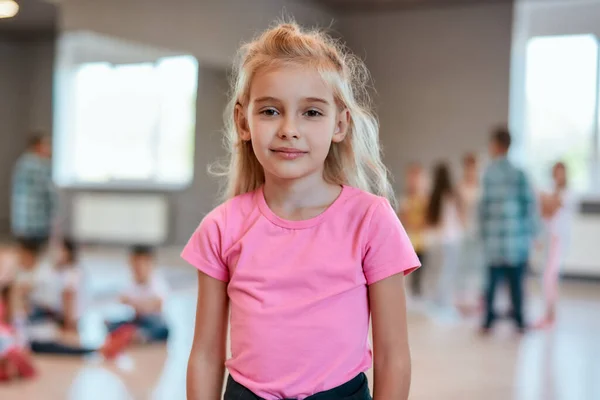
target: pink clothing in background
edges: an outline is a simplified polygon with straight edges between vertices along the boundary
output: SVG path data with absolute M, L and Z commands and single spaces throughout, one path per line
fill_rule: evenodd
M 372 355 L 368 338 L 370 317 L 367 286 L 399 273 L 407 274 L 418 267 L 420 263 L 401 224 L 387 200 L 346 185 L 337 200 L 319 216 L 308 220 L 292 221 L 281 219 L 269 209 L 261 189 L 237 197 L 218 207 L 206 216 L 182 252 L 182 257 L 205 274 L 228 283 L 228 293 L 231 303 L 231 359 L 225 364 L 233 378 L 259 396 L 269 400 L 284 398 L 303 399 L 313 394 L 340 386 L 371 367 Z

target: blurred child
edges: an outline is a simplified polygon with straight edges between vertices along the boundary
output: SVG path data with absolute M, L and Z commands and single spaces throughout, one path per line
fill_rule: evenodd
M 482 294 L 483 258 L 481 242 L 479 238 L 478 210 L 481 193 L 480 180 L 477 157 L 470 152 L 463 159 L 463 177 L 458 186 L 457 194 L 461 205 L 461 216 L 464 228 L 464 236 L 462 241 L 459 272 L 457 279 L 457 303 L 460 309 L 465 312 L 476 311 L 482 304 Z
M 423 168 L 421 164 L 417 163 L 413 163 L 408 167 L 406 178 L 406 191 L 400 205 L 399 217 L 406 230 L 412 244 L 422 265 L 426 258 L 425 233 L 427 222 L 426 223 L 427 205 L 428 200 L 425 193 Z M 422 267 L 415 270 L 411 275 L 411 288 L 413 296 L 421 296 L 422 292 Z
M 15 279 L 15 284 L 14 289 L 16 294 L 15 298 L 24 303 L 17 305 L 29 318 L 36 319 L 38 310 L 33 301 L 32 298 L 41 281 L 39 260 L 42 248 L 41 244 L 36 241 L 21 240 L 18 245 L 19 263 L 18 270 Z
M 135 314 L 133 318 L 112 322 L 107 322 L 108 331 L 112 334 L 119 334 L 123 332 L 135 332 L 131 339 L 143 342 L 149 342 L 164 341 L 168 339 L 169 330 L 163 314 L 163 307 L 169 291 L 168 285 L 161 275 L 154 271 L 154 257 L 152 248 L 141 246 L 136 246 L 131 250 L 130 261 L 134 282 L 123 294 L 120 299 L 121 303 L 130 306 Z
M 556 304 L 558 297 L 558 284 L 560 272 L 560 266 L 563 261 L 574 211 L 574 197 L 568 186 L 566 164 L 559 162 L 554 165 L 552 172 L 554 187 L 552 192 L 542 194 L 540 200 L 541 212 L 544 223 L 544 244 L 545 261 L 543 277 L 545 304 L 545 313 L 542 319 L 534 326 L 539 329 L 549 328 L 554 324 Z
M 28 354 L 18 346 L 18 339 L 15 331 L 10 323 L 11 313 L 10 307 L 11 303 L 12 291 L 11 285 L 16 271 L 14 265 L 16 258 L 11 249 L 7 247 L 0 246 L 0 382 L 8 381 L 14 378 L 28 378 L 35 375 L 35 370 Z
M 35 376 L 35 371 L 32 361 L 26 351 L 20 347 L 16 333 L 7 320 L 9 299 L 11 295 L 9 286 L 0 287 L 0 382 L 8 381 L 15 378 L 29 378 Z
M 53 265 L 38 272 L 40 278 L 30 296 L 33 303 L 34 312 L 30 316 L 30 320 L 50 319 L 56 322 L 67 330 L 75 331 L 81 309 L 82 295 L 81 291 L 82 279 L 82 272 L 78 266 L 77 247 L 74 242 L 68 239 L 63 239 L 59 244 Z
M 24 263 L 25 267 L 18 272 L 14 280 L 8 280 L 5 287 L 6 295 L 4 305 L 5 310 L 10 312 L 13 318 L 6 319 L 5 332 L 11 331 L 13 343 L 19 351 L 25 352 L 29 348 L 33 353 L 71 356 L 81 356 L 98 352 L 109 358 L 116 356 L 123 342 L 127 342 L 130 338 L 124 333 L 109 337 L 101 349 L 82 347 L 79 343 L 79 338 L 76 331 L 76 323 L 79 316 L 79 309 L 77 301 L 79 291 L 79 271 L 75 266 L 77 258 L 75 245 L 70 240 L 63 240 L 55 265 L 49 268 L 40 267 L 31 263 Z M 35 258 L 39 247 L 26 247 L 21 244 L 22 255 L 24 249 Z
M 447 311 L 451 311 L 453 307 L 453 299 L 455 291 L 455 283 L 458 267 L 460 247 L 462 236 L 462 228 L 459 198 L 452 182 L 449 168 L 447 164 L 441 163 L 434 168 L 433 185 L 427 212 L 427 220 L 432 246 L 432 251 L 435 255 L 435 259 L 439 266 L 439 276 L 437 284 L 436 304 Z

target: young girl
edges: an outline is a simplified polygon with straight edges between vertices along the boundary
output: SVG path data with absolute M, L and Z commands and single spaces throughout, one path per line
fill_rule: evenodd
M 453 310 L 453 301 L 462 235 L 462 226 L 460 214 L 459 199 L 452 184 L 449 168 L 446 164 L 442 163 L 435 166 L 433 178 L 433 187 L 429 201 L 427 216 L 427 220 L 430 232 L 429 234 L 432 245 L 432 252 L 439 268 L 439 275 L 435 302 L 445 311 Z
M 371 367 L 372 355 L 369 345 L 369 318 L 372 314 L 375 361 L 375 399 L 407 399 L 410 385 L 410 364 L 403 276 L 418 267 L 419 261 L 390 203 L 394 195 L 380 156 L 377 122 L 366 107 L 366 71 L 361 63 L 341 49 L 334 41 L 320 32 L 304 32 L 296 24 L 281 24 L 244 47 L 235 70 L 233 96 L 227 114 L 227 131 L 231 153 L 228 174 L 227 201 L 206 216 L 183 251 L 181 256 L 200 270 L 195 334 L 188 367 L 188 399 L 216 400 L 222 396 L 228 317 L 230 313 L 231 357 L 225 364 L 230 374 L 224 399 L 372 399 L 364 372 Z
M 544 294 L 546 306 L 545 315 L 536 325 L 537 328 L 542 329 L 550 327 L 554 324 L 556 303 L 558 298 L 558 283 L 560 271 L 560 265 L 563 261 L 564 253 L 566 249 L 574 205 L 574 198 L 567 185 L 567 171 L 565 163 L 559 162 L 554 165 L 552 172 L 554 183 L 554 192 L 542 194 L 540 200 L 541 212 L 545 227 L 545 264 L 543 276 Z

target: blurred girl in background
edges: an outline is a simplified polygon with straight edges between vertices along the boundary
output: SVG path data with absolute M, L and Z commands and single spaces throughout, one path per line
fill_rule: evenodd
M 550 193 L 542 193 L 540 197 L 541 214 L 544 222 L 544 234 L 541 245 L 544 251 L 543 289 L 545 301 L 545 312 L 543 317 L 534 327 L 541 329 L 552 327 L 555 321 L 556 305 L 558 298 L 558 286 L 560 270 L 568 243 L 570 227 L 573 216 L 575 202 L 573 194 L 568 188 L 567 167 L 563 162 L 559 162 L 554 165 L 552 172 L 554 187 Z
M 432 246 L 431 250 L 432 256 L 439 268 L 439 275 L 435 300 L 436 304 L 446 311 L 453 312 L 453 300 L 455 289 L 455 282 L 458 269 L 462 231 L 460 200 L 452 183 L 449 167 L 444 163 L 440 163 L 434 169 L 432 190 L 428 205 L 427 216 L 427 221 L 429 229 L 429 240 Z

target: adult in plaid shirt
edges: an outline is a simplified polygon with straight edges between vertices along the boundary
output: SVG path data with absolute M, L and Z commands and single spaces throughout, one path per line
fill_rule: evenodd
M 27 151 L 18 160 L 13 171 L 12 190 L 11 225 L 13 235 L 24 248 L 38 248 L 44 245 L 50 237 L 53 221 L 53 216 L 55 209 L 55 193 L 52 181 L 51 162 L 51 145 L 49 137 L 41 135 L 32 138 Z
M 510 133 L 505 129 L 498 129 L 491 135 L 490 152 L 493 160 L 485 172 L 483 180 L 483 191 L 480 207 L 480 224 L 488 271 L 488 278 L 486 292 L 486 312 L 483 324 L 483 332 L 488 333 L 496 317 L 493 308 L 496 288 L 503 278 L 509 282 L 512 305 L 512 313 L 520 333 L 526 329 L 523 317 L 523 283 L 532 242 L 536 231 L 537 211 L 534 193 L 523 171 L 513 166 L 507 157 L 511 142 Z

